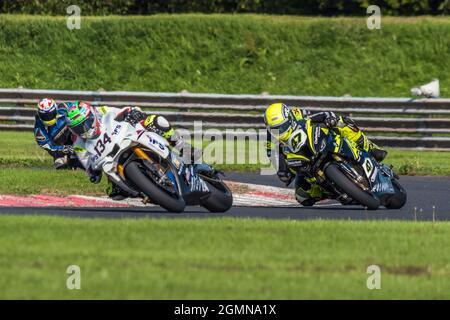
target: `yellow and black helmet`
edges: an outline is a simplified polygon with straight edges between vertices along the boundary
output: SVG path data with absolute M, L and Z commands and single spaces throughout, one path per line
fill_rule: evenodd
M 278 140 L 282 142 L 286 142 L 294 130 L 296 126 L 295 116 L 292 112 L 289 107 L 282 103 L 274 103 L 269 106 L 266 110 L 264 116 L 264 121 L 267 128 L 272 135 Z

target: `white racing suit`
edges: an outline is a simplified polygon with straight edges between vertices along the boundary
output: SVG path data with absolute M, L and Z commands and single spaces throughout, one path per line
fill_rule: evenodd
M 104 106 L 99 107 L 92 107 L 93 111 L 96 115 L 98 120 L 102 123 L 102 118 L 107 114 L 114 113 L 115 117 L 117 121 L 126 121 L 132 123 L 139 123 L 144 126 L 147 130 L 154 132 L 166 138 L 171 146 L 179 150 L 183 150 L 184 147 L 188 145 L 177 132 L 173 129 L 168 121 L 164 117 L 156 115 L 147 115 L 138 108 L 136 107 L 125 107 L 121 109 Z M 73 144 L 75 153 L 84 167 L 92 183 L 99 183 L 101 179 L 101 171 L 95 170 L 92 169 L 92 164 L 90 160 L 93 155 L 89 153 L 85 146 L 86 141 L 80 137 L 77 137 Z M 106 193 L 112 198 L 116 200 L 120 200 L 127 197 L 128 195 L 116 185 L 109 181 Z M 194 158 L 198 156 L 199 150 L 195 149 L 193 150 Z

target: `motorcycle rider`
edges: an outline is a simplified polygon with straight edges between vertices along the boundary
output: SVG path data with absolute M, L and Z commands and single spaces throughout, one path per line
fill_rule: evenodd
M 307 145 L 302 145 L 306 141 L 294 141 L 302 147 L 297 152 L 293 152 L 292 141 L 290 138 L 297 135 L 299 122 L 303 120 L 310 120 L 312 124 L 319 124 L 327 128 L 332 129 L 342 136 L 354 142 L 359 148 L 368 152 L 380 163 L 386 156 L 387 152 L 379 147 L 368 139 L 351 118 L 346 116 L 338 116 L 332 112 L 323 112 L 312 114 L 307 110 L 296 107 L 289 107 L 282 103 L 273 103 L 265 111 L 264 119 L 267 129 L 267 153 L 268 157 L 272 157 L 272 150 L 274 146 L 271 138 L 272 136 L 280 143 L 279 148 L 278 170 L 277 174 L 280 180 L 288 184 L 295 178 L 295 196 L 298 202 L 305 206 L 312 206 L 316 202 L 323 198 L 321 188 L 315 184 L 314 178 L 311 178 L 304 174 L 309 169 L 308 165 L 315 152 Z M 301 138 L 306 139 L 306 135 L 301 134 Z
M 66 122 L 66 116 L 67 104 L 63 103 L 57 104 L 52 98 L 44 98 L 37 103 L 37 111 L 35 117 L 34 134 L 37 144 L 48 152 L 54 158 L 54 167 L 57 169 L 62 169 L 69 166 L 70 158 L 73 152 L 71 133 L 68 129 Z
M 102 170 L 93 170 L 90 161 L 90 155 L 84 146 L 86 141 L 90 139 L 95 139 L 99 137 L 101 133 L 101 125 L 102 119 L 106 114 L 113 113 L 117 122 L 125 121 L 133 125 L 139 123 L 145 128 L 162 136 L 168 140 L 170 145 L 176 149 L 182 151 L 187 150 L 186 147 L 192 148 L 172 127 L 165 117 L 153 114 L 147 116 L 140 108 L 128 106 L 121 109 L 106 106 L 94 107 L 85 102 L 80 102 L 68 109 L 68 114 L 67 118 L 69 129 L 73 132 L 76 137 L 74 144 L 74 150 L 86 170 L 91 182 L 96 183 L 100 182 L 102 174 Z M 108 180 L 108 186 L 106 192 L 109 197 L 115 200 L 121 200 L 130 196 L 115 184 Z M 201 156 L 198 149 L 192 147 L 193 159 L 197 159 Z

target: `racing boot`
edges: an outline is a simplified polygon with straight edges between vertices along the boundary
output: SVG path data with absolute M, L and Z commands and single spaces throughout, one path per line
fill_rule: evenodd
M 384 160 L 387 155 L 387 151 L 383 149 L 370 140 L 361 132 L 361 136 L 360 137 L 356 142 L 359 147 L 369 152 L 374 158 L 377 162 L 380 162 Z
M 68 161 L 67 156 L 62 156 L 64 157 L 55 158 L 54 161 L 54 168 L 57 170 L 59 170 L 67 168 L 68 164 Z
M 68 162 L 67 167 L 72 170 L 80 169 L 84 170 L 84 168 L 82 164 L 79 160 L 77 156 L 73 154 L 69 156 L 68 157 Z
M 381 162 L 387 156 L 387 152 L 371 141 L 370 141 L 357 125 L 354 120 L 347 116 L 340 118 L 338 125 L 339 131 L 341 135 L 355 142 L 358 146 L 360 148 L 370 153 L 374 157 L 376 161 Z
M 377 145 L 369 140 L 369 153 L 374 157 L 376 161 L 381 162 L 385 159 L 388 153 L 387 151 L 381 148 Z

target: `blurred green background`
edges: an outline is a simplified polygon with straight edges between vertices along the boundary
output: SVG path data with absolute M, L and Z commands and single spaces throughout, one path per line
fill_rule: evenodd
M 81 30 L 68 30 L 65 17 L 18 15 L 0 15 L 0 88 L 17 87 L 56 89 L 159 91 L 178 92 L 185 89 L 192 92 L 289 94 L 296 95 L 408 96 L 411 87 L 438 78 L 441 82 L 441 96 L 449 96 L 450 68 L 448 61 L 450 54 L 450 19 L 446 17 L 382 18 L 381 30 L 368 30 L 365 18 L 331 18 L 251 15 L 218 15 L 184 14 L 174 15 L 91 17 L 81 18 Z

